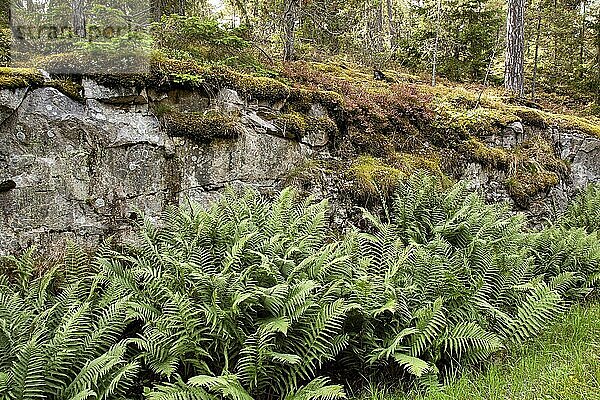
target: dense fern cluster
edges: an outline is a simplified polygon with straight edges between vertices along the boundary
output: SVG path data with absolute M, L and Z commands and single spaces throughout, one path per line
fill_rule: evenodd
M 367 232 L 352 231 L 338 238 L 327 228 L 327 203 L 300 198 L 293 190 L 285 190 L 272 202 L 251 191 L 241 195 L 230 191 L 208 209 L 197 207 L 168 210 L 160 226 L 146 221 L 134 246 L 117 252 L 105 246 L 90 260 L 76 248 L 70 248 L 63 264 L 43 273 L 35 272 L 30 254 L 10 261 L 5 275 L 0 278 L 0 397 L 10 399 L 234 399 L 270 398 L 334 400 L 345 396 L 343 385 L 350 386 L 361 376 L 387 375 L 387 379 L 433 385 L 443 373 L 462 365 L 480 362 L 502 348 L 535 335 L 552 321 L 571 299 L 588 295 L 599 283 L 600 246 L 597 234 L 575 228 L 555 227 L 539 232 L 526 232 L 524 217 L 511 215 L 504 205 L 487 205 L 461 183 L 443 191 L 435 178 L 419 175 L 400 185 L 386 220 L 364 213 L 372 228 Z
M 588 232 L 600 231 L 600 184 L 588 186 L 584 192 L 579 196 L 575 200 L 568 208 L 565 213 L 561 218 L 559 222 L 562 226 L 583 228 Z

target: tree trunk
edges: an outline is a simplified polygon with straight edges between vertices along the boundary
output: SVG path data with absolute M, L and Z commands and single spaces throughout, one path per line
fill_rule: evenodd
M 384 48 L 383 17 L 383 0 L 379 0 L 377 5 L 376 12 L 375 27 L 375 31 L 374 35 L 376 51 L 379 53 L 383 52 Z
M 397 46 L 397 40 L 396 35 L 397 35 L 394 23 L 393 8 L 393 0 L 386 0 L 387 4 L 387 11 L 388 23 L 389 37 L 390 47 L 393 54 Z
M 542 26 L 542 12 L 541 8 L 543 7 L 539 3 L 538 8 L 537 23 L 535 37 L 535 50 L 533 54 L 533 78 L 531 81 L 531 101 L 535 101 L 535 86 L 537 82 L 537 72 L 538 58 L 540 47 L 540 37 Z
M 439 41 L 440 31 L 441 7 L 441 0 L 438 0 L 437 5 L 436 26 L 436 30 L 434 47 L 433 52 L 432 75 L 432 86 L 436 85 L 437 61 Z
M 583 67 L 584 61 L 585 46 L 586 34 L 586 28 L 587 6 L 587 0 L 582 0 L 582 23 L 581 28 L 580 47 L 579 56 L 580 74 L 581 72 L 581 67 Z
M 299 14 L 300 8 L 300 0 L 284 0 L 284 13 L 283 17 L 284 25 L 284 53 L 283 57 L 284 61 L 290 61 L 294 59 L 295 55 L 295 36 Z
M 185 15 L 185 0 L 151 0 L 150 5 L 151 11 L 154 21 L 160 21 L 163 15 L 170 15 L 172 14 Z
M 536 102 L 535 101 L 536 86 L 537 74 L 538 65 L 539 45 L 541 30 L 541 5 L 540 3 L 538 10 L 537 20 L 535 44 L 534 57 L 533 75 L 532 79 L 531 94 L 532 101 Z
M 525 0 L 508 0 L 507 25 L 507 46 L 505 62 L 505 88 L 522 97 L 524 90 L 524 22 Z
M 74 35 L 82 38 L 86 36 L 85 15 L 85 0 L 72 0 L 72 19 L 73 31 Z

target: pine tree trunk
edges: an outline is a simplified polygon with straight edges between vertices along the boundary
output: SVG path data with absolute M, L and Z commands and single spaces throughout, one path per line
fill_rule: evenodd
M 537 78 L 538 62 L 539 50 L 539 46 L 541 31 L 541 5 L 539 5 L 537 18 L 536 35 L 534 55 L 533 78 L 532 77 L 531 95 L 532 101 L 536 102 L 535 101 L 536 85 Z
M 438 52 L 439 43 L 440 29 L 441 7 L 441 0 L 438 0 L 437 6 L 436 19 L 436 30 L 434 46 L 433 52 L 432 75 L 432 86 L 436 85 L 437 64 Z
M 294 59 L 295 55 L 295 36 L 300 7 L 300 0 L 284 0 L 284 13 L 283 17 L 284 23 L 284 56 L 283 54 L 284 61 L 290 61 Z
M 581 29 L 580 44 L 579 59 L 580 71 L 582 66 L 583 68 L 584 60 L 585 45 L 586 37 L 586 29 L 587 7 L 587 0 L 582 0 L 582 14 Z
M 150 7 L 153 18 L 156 22 L 160 21 L 163 15 L 167 15 L 167 16 L 172 14 L 185 15 L 186 8 L 185 5 L 185 0 L 150 0 Z
M 383 19 L 383 0 L 379 0 L 376 10 L 375 26 L 374 39 L 374 44 L 377 52 L 380 53 L 384 50 Z
M 82 38 L 86 36 L 85 17 L 85 0 L 72 0 L 72 17 L 73 31 L 74 35 Z
M 387 4 L 387 13 L 388 23 L 389 37 L 390 47 L 393 53 L 397 46 L 397 40 L 396 35 L 397 35 L 394 23 L 393 6 L 393 0 L 386 0 Z
M 522 98 L 524 91 L 524 24 L 525 0 L 508 0 L 507 25 L 507 46 L 505 62 L 505 88 L 515 93 Z

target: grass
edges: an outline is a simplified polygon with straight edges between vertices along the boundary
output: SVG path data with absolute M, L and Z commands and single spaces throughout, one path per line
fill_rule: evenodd
M 438 390 L 423 394 L 415 392 L 409 395 L 391 394 L 383 389 L 372 388 L 365 398 L 371 400 L 442 400 L 459 399 L 482 400 L 498 400 L 519 399 L 528 400 L 557 399 L 564 400 L 587 399 L 600 399 L 600 303 L 584 306 L 576 306 L 566 314 L 550 329 L 540 337 L 522 346 L 511 350 L 484 366 L 483 371 L 468 371 L 456 380 L 452 380 Z

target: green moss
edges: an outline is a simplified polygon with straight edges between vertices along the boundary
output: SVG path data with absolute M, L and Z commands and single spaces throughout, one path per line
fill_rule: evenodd
M 578 130 L 585 133 L 596 136 L 596 137 L 600 137 L 600 120 L 588 118 L 586 119 L 579 117 L 571 115 L 557 115 L 552 117 L 553 122 L 564 128 Z
M 282 130 L 284 137 L 300 140 L 305 136 L 308 123 L 307 121 L 308 117 L 296 112 L 291 112 L 277 115 L 272 121 L 278 128 Z
M 328 117 L 312 117 L 310 116 L 306 118 L 307 124 L 305 135 L 316 135 L 324 133 L 330 138 L 336 135 L 338 131 L 336 124 Z
M 506 181 L 506 185 L 509 192 L 515 201 L 523 206 L 527 206 L 533 197 L 548 190 L 560 182 L 560 176 L 565 176 L 568 172 L 568 168 L 564 161 L 556 154 L 550 141 L 540 135 L 531 138 L 520 145 L 515 149 L 513 159 L 510 166 L 510 174 Z
M 83 101 L 82 93 L 84 88 L 80 85 L 70 80 L 51 80 L 47 85 L 54 88 L 58 90 L 62 93 L 74 100 L 79 101 Z
M 464 143 L 464 149 L 467 154 L 476 161 L 485 166 L 488 166 L 496 168 L 507 168 L 511 159 L 509 152 L 501 148 L 490 147 L 475 137 L 472 137 Z
M 159 118 L 160 118 L 173 112 L 174 110 L 173 106 L 169 103 L 161 102 L 157 102 L 159 103 L 153 103 L 152 106 L 152 111 L 155 116 Z
M 238 120 L 236 117 L 215 112 L 209 113 L 192 113 L 170 112 L 163 116 L 163 121 L 167 131 L 171 136 L 182 137 L 186 137 L 201 141 L 209 141 L 215 138 L 221 138 L 230 139 L 238 136 Z
M 238 73 L 228 69 L 221 68 L 213 72 L 213 76 L 217 74 L 216 79 L 220 80 L 221 85 L 230 86 L 235 89 L 243 96 L 250 100 L 254 99 L 261 100 L 268 100 L 277 101 L 287 99 L 290 94 L 290 87 L 274 79 L 265 77 L 259 77 Z
M 449 99 L 436 99 L 432 104 L 433 108 L 437 115 L 435 122 L 435 126 L 439 128 L 450 129 L 458 132 L 464 136 L 476 136 L 490 134 L 496 132 L 502 127 L 511 122 L 518 121 L 521 119 L 510 111 L 501 109 L 486 107 L 477 107 L 469 100 L 464 104 L 455 102 L 456 96 Z
M 349 168 L 350 176 L 354 181 L 359 193 L 365 196 L 371 196 L 375 197 L 391 195 L 395 189 L 399 181 L 404 175 L 401 170 L 388 165 L 380 159 L 366 155 L 358 157 Z
M 331 112 L 341 111 L 345 106 L 344 96 L 336 92 L 325 90 L 310 90 L 303 88 L 292 88 L 289 95 L 288 100 L 294 110 L 300 112 L 307 113 L 315 103 L 321 105 Z
M 440 156 L 435 153 L 424 154 L 408 153 L 394 153 L 391 158 L 394 160 L 394 164 L 402 171 L 404 175 L 411 175 L 418 171 L 426 171 L 432 174 L 444 178 L 445 176 L 441 169 L 441 163 Z
M 540 170 L 542 171 L 521 171 L 513 175 L 506 180 L 506 185 L 511 196 L 518 203 L 523 206 L 526 206 L 535 195 L 542 193 L 557 185 L 560 181 L 558 176 L 556 173 Z
M 337 128 L 334 122 L 327 117 L 315 117 L 306 115 L 298 112 L 293 111 L 286 113 L 278 114 L 274 117 L 270 116 L 264 116 L 268 119 L 283 132 L 284 137 L 298 140 L 302 140 L 306 135 L 317 135 L 321 133 L 324 133 L 329 136 L 333 135 L 337 132 Z
M 313 102 L 321 104 L 330 110 L 333 110 L 345 107 L 345 103 L 344 96 L 334 91 L 322 90 L 318 91 L 314 91 L 312 94 L 312 98 Z
M 529 126 L 534 126 L 544 128 L 546 128 L 548 123 L 542 111 L 536 109 L 523 107 L 515 108 L 514 107 L 513 111 L 519 118 L 522 123 Z
M 203 85 L 221 87 L 228 87 L 237 91 L 244 97 L 250 100 L 269 100 L 276 101 L 288 98 L 291 90 L 289 86 L 273 78 L 245 74 L 224 66 L 206 66 L 191 60 L 177 60 L 157 57 L 152 62 L 152 79 L 156 85 L 173 85 L 194 88 Z
M 387 197 L 391 196 L 398 185 L 399 181 L 419 171 L 425 171 L 438 176 L 445 182 L 449 180 L 442 172 L 440 166 L 440 160 L 438 156 L 434 154 L 425 154 L 395 153 L 392 162 L 388 163 L 379 158 L 366 155 L 360 156 L 352 163 L 349 169 L 349 177 L 354 183 L 359 194 L 365 197 Z
M 592 117 L 584 118 L 573 115 L 563 114 L 557 114 L 545 111 L 524 107 L 507 106 L 517 115 L 518 115 L 525 125 L 538 126 L 544 128 L 550 125 L 555 125 L 561 128 L 577 130 L 583 133 L 595 136 L 600 137 L 600 119 Z
M 31 68 L 18 68 L 0 67 L 0 88 L 9 89 L 13 89 L 25 87 L 32 87 L 44 85 L 44 77 L 39 70 Z

